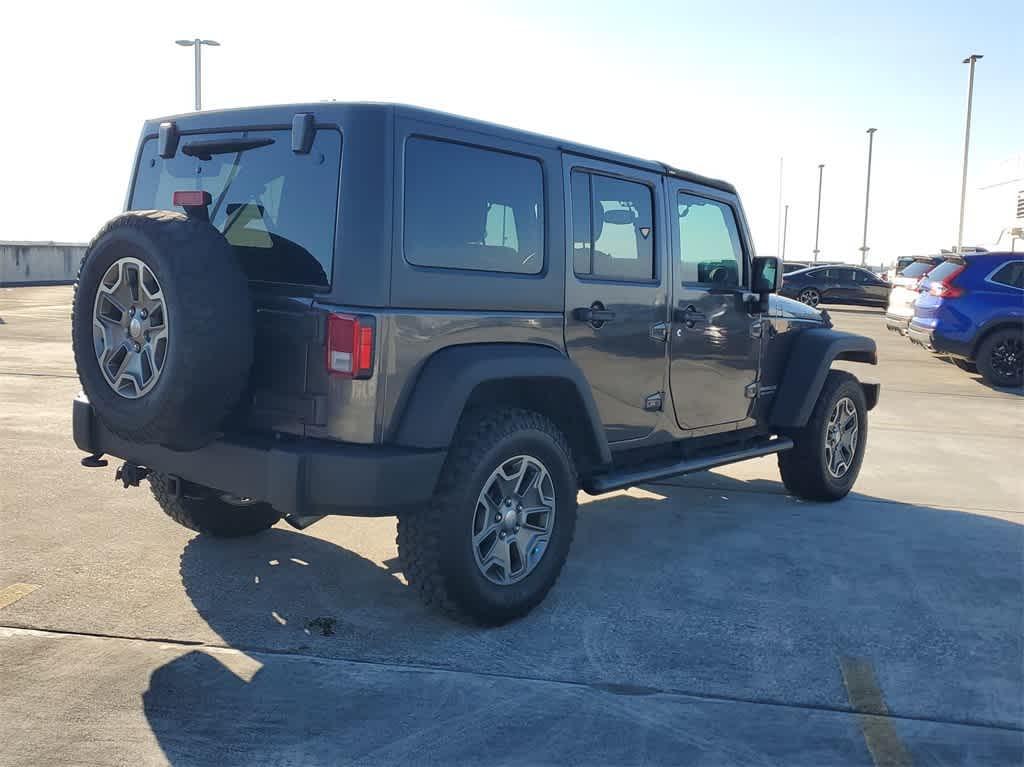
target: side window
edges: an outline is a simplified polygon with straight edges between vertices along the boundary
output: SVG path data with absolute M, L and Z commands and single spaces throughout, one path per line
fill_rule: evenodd
M 713 285 L 721 287 L 738 287 L 741 283 L 743 272 L 743 253 L 736 220 L 732 209 L 727 204 L 685 193 L 680 193 L 678 199 L 679 245 L 682 282 Z
M 1020 289 L 1024 289 L 1024 262 L 1019 261 L 1007 263 L 990 278 L 992 282 Z
M 540 162 L 529 158 L 432 139 L 410 138 L 406 144 L 405 173 L 404 248 L 407 262 L 423 266 L 531 274 L 539 274 L 543 265 L 543 183 Z
M 571 175 L 571 186 L 574 272 L 578 275 L 611 280 L 646 281 L 654 279 L 653 197 L 651 189 L 644 184 L 576 171 Z
M 839 283 L 846 284 L 852 284 L 855 280 L 855 272 L 851 269 L 840 269 L 836 271 L 836 278 Z

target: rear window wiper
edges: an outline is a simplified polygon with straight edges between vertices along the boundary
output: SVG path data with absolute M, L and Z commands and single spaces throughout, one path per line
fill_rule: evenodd
M 276 141 L 272 138 L 238 138 L 236 139 L 219 139 L 203 141 L 195 141 L 185 144 L 182 149 L 183 154 L 195 157 L 201 160 L 210 160 L 213 155 L 235 153 L 270 145 Z

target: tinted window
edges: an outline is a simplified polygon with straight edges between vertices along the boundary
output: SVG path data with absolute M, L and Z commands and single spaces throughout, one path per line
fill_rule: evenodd
M 850 269 L 841 269 L 837 270 L 830 270 L 830 272 L 835 272 L 837 280 L 842 283 L 851 283 L 855 281 L 854 270 Z
M 876 284 L 879 282 L 879 278 L 872 273 L 865 270 L 853 270 L 854 280 L 859 283 L 866 284 Z
M 1004 285 L 1017 288 L 1024 288 L 1024 262 L 1017 261 L 1005 264 L 1002 268 L 991 277 L 991 281 Z
M 931 281 L 939 282 L 961 269 L 964 266 L 962 262 L 947 260 L 932 270 L 928 275 L 928 279 Z
M 251 280 L 328 287 L 332 269 L 342 136 L 335 130 L 319 129 L 309 154 L 292 153 L 290 131 L 251 131 L 183 136 L 175 157 L 168 159 L 159 158 L 156 138 L 144 142 L 129 208 L 174 210 L 172 199 L 174 191 L 201 190 L 211 193 L 210 220 L 225 235 Z M 269 144 L 238 151 L 224 151 L 231 141 L 245 138 L 270 140 Z M 215 153 L 203 155 L 196 151 L 197 142 L 215 141 L 228 142 Z M 190 148 L 207 159 L 185 154 Z
M 533 274 L 539 273 L 543 265 L 543 189 L 541 164 L 533 159 L 436 140 L 412 138 L 406 144 L 405 174 L 404 248 L 409 263 L 425 266 Z
M 915 262 L 903 270 L 901 276 L 909 278 L 919 278 L 930 272 L 935 266 L 930 262 Z
M 734 287 L 740 285 L 742 274 L 742 250 L 735 217 L 731 208 L 726 204 L 684 193 L 678 195 L 679 247 L 679 257 L 683 283 L 711 284 L 726 287 Z
M 618 280 L 644 281 L 654 279 L 653 197 L 651 189 L 645 185 L 594 174 L 573 172 L 571 182 L 574 271 L 579 275 Z

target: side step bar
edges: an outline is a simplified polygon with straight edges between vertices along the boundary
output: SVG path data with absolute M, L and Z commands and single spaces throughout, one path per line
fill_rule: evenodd
M 793 448 L 793 440 L 787 437 L 778 437 L 755 443 L 742 449 L 710 454 L 669 463 L 663 463 L 648 467 L 634 469 L 630 468 L 594 476 L 584 480 L 583 488 L 588 494 L 595 495 L 667 478 L 706 470 L 720 466 L 784 451 Z

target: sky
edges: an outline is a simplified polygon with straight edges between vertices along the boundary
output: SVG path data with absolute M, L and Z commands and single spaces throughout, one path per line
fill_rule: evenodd
M 976 71 L 965 243 L 991 244 L 1012 215 L 1005 200 L 979 188 L 1024 174 L 1024 19 L 1009 0 L 876 2 L 600 2 L 518 0 L 514 3 L 277 2 L 37 2 L 7 6 L 0 69 L 4 73 L 0 146 L 0 240 L 86 241 L 122 207 L 143 120 L 191 110 L 193 102 L 192 52 L 172 41 L 196 36 L 220 40 L 222 47 L 204 50 L 203 108 L 212 109 L 330 99 L 404 102 L 462 114 L 653 159 L 736 183 L 760 254 L 776 255 L 779 238 L 779 163 L 783 157 L 783 202 L 790 205 L 786 257 L 809 260 L 814 243 L 819 164 L 825 163 L 819 243 L 822 259 L 859 261 L 864 209 L 868 127 L 876 127 L 868 234 L 869 262 L 891 262 L 900 255 L 929 252 L 956 244 L 968 68 L 960 62 L 968 53 L 984 53 Z

